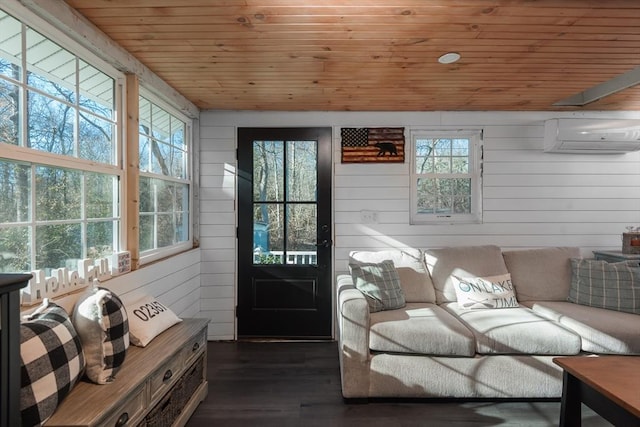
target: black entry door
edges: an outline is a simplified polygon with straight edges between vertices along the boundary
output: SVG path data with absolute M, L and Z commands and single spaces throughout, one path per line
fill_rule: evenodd
M 239 128 L 238 133 L 238 333 L 239 338 L 264 337 L 298 339 L 331 337 L 331 235 L 331 128 Z

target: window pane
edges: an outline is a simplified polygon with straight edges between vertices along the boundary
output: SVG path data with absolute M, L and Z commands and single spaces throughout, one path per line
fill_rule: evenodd
M 0 57 L 4 57 L 9 62 L 16 64 L 21 64 L 20 58 L 22 53 L 22 25 L 19 21 L 0 10 L 0 28 L 2 28 L 2 36 L 0 39 Z M 5 69 L 1 69 L 0 73 L 8 76 L 17 80 L 21 80 L 20 73 L 14 73 L 12 69 L 10 73 L 6 74 L 7 70 Z M 0 63 L 6 62 L 2 59 L 0 59 Z
M 171 116 L 171 141 L 172 145 L 181 149 L 186 149 L 185 142 L 185 123 L 175 117 Z
M 462 156 L 469 157 L 469 147 L 470 143 L 469 139 L 454 139 L 452 145 L 452 156 Z
M 454 213 L 470 213 L 471 211 L 470 206 L 471 208 L 471 200 L 470 196 L 457 196 L 453 198 L 453 209 Z
M 117 179 L 113 176 L 101 174 L 87 173 L 85 179 L 86 194 L 87 194 L 85 203 L 86 207 L 86 217 L 90 219 L 93 218 L 111 218 L 116 216 L 116 212 L 117 207 L 114 202 L 114 198 L 117 193 Z
M 85 113 L 80 115 L 79 124 L 79 157 L 107 164 L 113 164 L 115 151 L 114 146 L 114 125 L 113 123 Z
M 115 98 L 114 95 L 115 80 L 84 61 L 79 60 L 79 78 L 80 106 L 84 109 L 108 119 L 113 119 L 113 114 Z
M 30 256 L 30 246 L 29 227 L 23 226 L 15 227 L 0 228 L 0 252 L 3 256 L 0 256 L 0 272 L 4 273 L 32 271 Z
M 144 213 L 153 212 L 155 204 L 154 200 L 155 192 L 150 178 L 141 176 L 139 179 L 139 212 Z
M 156 187 L 155 191 L 157 192 L 158 207 L 157 212 L 180 212 L 188 210 L 188 187 L 185 185 L 154 179 L 153 181 Z
M 451 140 L 449 139 L 444 139 L 440 138 L 440 139 L 435 140 L 435 148 L 434 146 L 435 153 L 434 151 L 435 156 L 450 156 L 451 154 Z
M 469 161 L 468 157 L 453 157 L 452 160 L 452 173 L 460 173 L 464 174 L 469 172 Z
M 450 173 L 451 171 L 451 165 L 450 161 L 451 161 L 450 157 L 435 157 L 434 160 L 435 164 L 434 165 L 434 172 L 443 174 L 446 173 Z
M 140 233 L 139 238 L 141 251 L 161 248 L 189 241 L 189 185 L 145 177 L 140 177 Z
M 175 226 L 173 219 L 173 214 L 159 214 L 157 217 L 157 247 L 160 248 L 170 246 L 173 244 L 178 243 Z
M 433 140 L 430 139 L 426 140 L 416 140 L 416 153 L 415 157 L 416 161 L 415 168 L 417 174 L 424 174 L 433 172 L 433 158 L 432 154 L 433 148 Z
M 289 201 L 315 201 L 317 196 L 317 150 L 315 141 L 289 141 L 287 144 L 287 197 Z
M 286 248 L 288 264 L 316 264 L 317 260 L 316 257 L 317 249 L 316 245 L 317 237 L 316 204 L 289 204 L 287 207 L 287 246 Z
M 254 264 L 284 264 L 284 214 L 282 204 L 264 203 L 254 204 Z
M 150 172 L 149 162 L 150 164 L 150 139 L 141 135 L 139 137 L 139 164 L 141 172 Z
M 28 166 L 0 160 L 0 192 L 0 223 L 10 223 L 30 221 L 31 183 L 31 168 Z
M 27 29 L 27 44 L 26 48 L 27 56 L 28 83 L 32 86 L 44 91 L 50 95 L 71 102 L 75 102 L 76 71 L 76 57 L 72 54 L 55 43 L 35 31 L 31 29 Z
M 36 262 L 35 269 L 44 269 L 48 275 L 51 273 L 51 269 L 65 267 L 75 269 L 77 268 L 77 260 L 82 258 L 82 236 L 80 224 L 61 224 L 57 225 L 44 225 L 36 227 L 36 246 L 35 250 Z
M 141 213 L 139 219 L 139 225 L 140 229 L 139 236 L 139 241 L 140 251 L 144 251 L 151 250 L 155 247 L 154 242 L 154 230 L 155 232 L 154 223 L 154 216 L 150 214 L 145 214 Z
M 0 78 L 0 143 L 5 143 L 15 145 L 19 145 L 19 132 L 21 119 L 20 108 L 20 89 L 18 86 Z M 0 59 L 0 69 L 5 64 Z
M 114 253 L 114 249 L 113 245 L 115 233 L 117 229 L 117 222 L 113 221 L 103 221 L 99 222 L 89 222 L 87 225 L 87 258 L 96 259 L 110 256 Z
M 43 151 L 57 154 L 74 156 L 74 121 L 75 115 L 68 105 L 31 91 L 28 91 L 28 141 L 29 147 Z
M 153 140 L 152 140 L 150 145 L 151 151 L 151 172 L 159 175 L 170 176 L 170 170 L 167 162 L 170 158 L 169 154 L 171 150 L 169 145 Z
M 160 141 L 166 142 L 170 142 L 171 128 L 171 117 L 168 112 L 152 103 L 151 112 L 152 110 L 152 137 Z
M 77 171 L 63 169 L 51 167 L 39 166 L 36 169 L 36 220 L 40 221 L 55 220 L 80 219 L 81 215 L 81 173 Z
M 419 213 L 431 214 L 435 213 L 436 190 L 435 185 L 435 179 L 425 179 L 421 178 L 417 180 L 417 208 Z
M 181 178 L 186 178 L 186 171 L 185 167 L 186 153 L 182 150 L 171 146 L 170 153 L 168 157 L 168 166 L 170 171 L 169 175 L 174 177 Z
M 253 174 L 253 199 L 256 201 L 283 201 L 284 197 L 284 175 L 283 171 L 284 151 L 284 143 L 281 141 L 254 141 L 253 146 L 253 159 L 254 163 Z

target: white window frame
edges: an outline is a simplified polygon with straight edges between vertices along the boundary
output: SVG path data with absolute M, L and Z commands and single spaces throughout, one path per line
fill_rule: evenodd
M 415 129 L 410 132 L 411 137 L 410 170 L 410 224 L 438 224 L 481 223 L 483 218 L 482 205 L 482 158 L 483 148 L 482 141 L 483 131 L 478 129 L 458 129 L 454 130 L 440 129 Z M 452 139 L 459 138 L 468 138 L 470 143 L 469 160 L 469 173 L 463 176 L 471 178 L 471 212 L 467 214 L 435 214 L 418 212 L 418 194 L 417 183 L 419 178 L 428 178 L 440 174 L 418 174 L 416 170 L 416 145 L 418 139 L 435 139 L 438 138 Z
M 0 143 L 0 158 L 13 162 L 18 162 L 31 166 L 32 172 L 34 167 L 41 166 L 66 169 L 82 172 L 90 172 L 115 176 L 118 180 L 117 191 L 119 192 L 114 199 L 119 208 L 114 216 L 105 220 L 117 220 L 120 228 L 114 238 L 113 246 L 114 253 L 126 250 L 126 207 L 122 200 L 124 193 L 123 183 L 125 174 L 124 167 L 125 162 L 123 146 L 125 127 L 124 119 L 125 115 L 124 95 L 126 88 L 126 80 L 124 74 L 71 39 L 62 32 L 53 28 L 40 18 L 19 8 L 14 8 L 9 4 L 2 4 L 2 10 L 26 26 L 37 32 L 82 60 L 114 79 L 114 114 L 115 120 L 114 143 L 114 164 L 99 163 L 86 159 L 47 152 L 18 145 Z M 27 70 L 26 53 L 21 51 L 22 80 L 14 83 L 21 87 L 22 92 L 20 126 L 23 131 L 28 124 L 27 107 L 24 94 L 29 86 L 25 78 Z M 78 220 L 36 220 L 32 212 L 30 221 L 15 225 L 31 227 L 34 231 L 36 226 L 49 224 L 68 223 L 88 224 L 83 212 Z M 31 266 L 35 269 L 35 233 L 31 232 Z M 35 181 L 31 181 L 32 204 L 35 192 Z M 58 266 L 47 266 L 44 268 L 58 268 Z M 76 115 L 79 110 L 73 105 Z M 82 247 L 86 249 L 86 239 Z
M 141 266 L 147 264 L 151 263 L 163 258 L 180 253 L 193 248 L 194 220 L 195 216 L 193 212 L 194 206 L 194 185 L 193 172 L 194 168 L 193 141 L 193 131 L 194 121 L 190 118 L 152 92 L 141 85 L 139 92 L 139 96 L 145 98 L 160 107 L 186 124 L 185 129 L 185 141 L 187 145 L 186 179 L 182 179 L 146 172 L 140 171 L 139 176 L 186 184 L 189 188 L 188 218 L 189 230 L 188 229 L 189 238 L 184 242 L 169 246 L 144 251 L 140 251 L 139 262 Z

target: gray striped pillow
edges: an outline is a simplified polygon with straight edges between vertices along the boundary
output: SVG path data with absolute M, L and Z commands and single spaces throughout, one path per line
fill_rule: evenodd
M 392 260 L 387 260 L 377 263 L 370 263 L 360 262 L 350 257 L 349 266 L 354 284 L 367 298 L 369 306 L 371 312 L 401 308 L 406 305 L 405 296 L 400 284 L 400 278 Z
M 572 258 L 571 262 L 572 270 L 572 278 L 568 301 L 583 305 L 596 307 L 631 313 L 640 314 L 640 269 L 637 262 L 631 262 L 627 261 L 615 263 L 609 263 L 602 260 L 580 259 Z

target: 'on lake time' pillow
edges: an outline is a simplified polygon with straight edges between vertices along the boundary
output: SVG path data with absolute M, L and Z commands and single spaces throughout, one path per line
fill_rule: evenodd
M 351 258 L 349 264 L 350 269 L 353 281 L 357 289 L 361 291 L 365 296 L 369 305 L 370 312 L 375 312 L 400 308 L 406 305 L 404 293 L 401 287 L 399 275 L 392 260 L 385 260 L 378 263 L 373 263 L 359 262 Z
M 170 327 L 182 321 L 171 309 L 150 295 L 143 295 L 126 303 L 126 309 L 129 314 L 130 326 L 130 338 L 132 344 L 140 347 L 144 347 L 161 333 Z
M 458 306 L 463 309 L 482 309 L 511 308 L 519 306 L 511 280 L 510 274 L 503 274 L 503 275 L 484 277 L 472 277 L 464 278 L 453 276 L 454 286 L 457 298 Z

